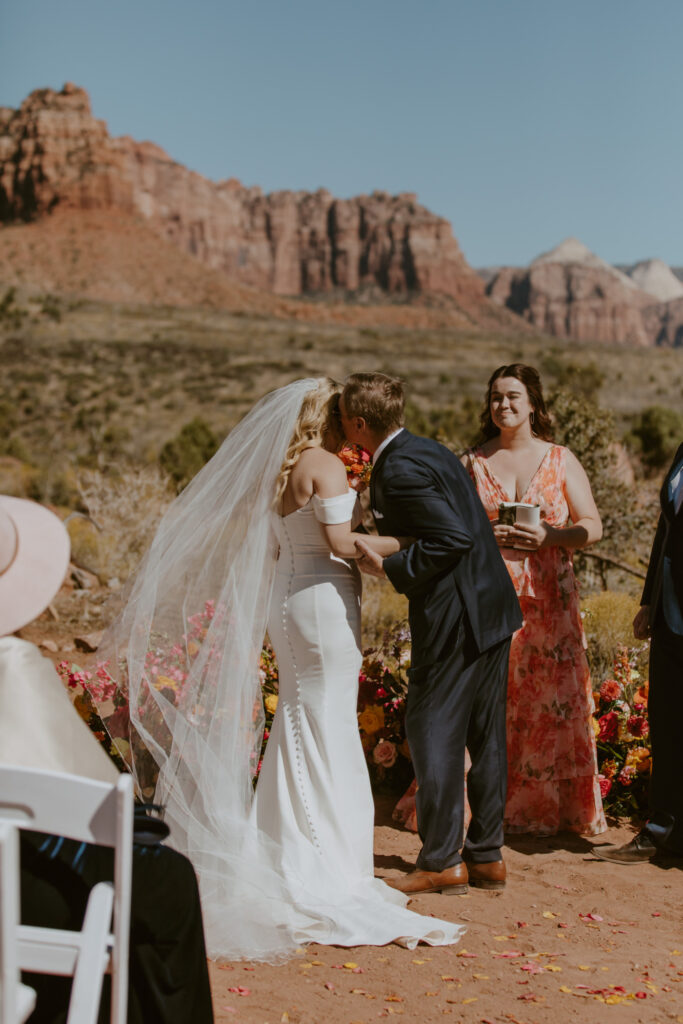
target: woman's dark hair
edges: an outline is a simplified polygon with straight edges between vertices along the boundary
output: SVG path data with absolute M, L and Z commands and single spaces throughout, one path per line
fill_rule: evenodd
M 499 428 L 492 421 L 490 409 L 492 389 L 495 381 L 501 378 L 515 378 L 525 386 L 532 407 L 531 430 L 533 435 L 545 441 L 552 441 L 554 436 L 552 420 L 547 410 L 543 396 L 541 380 L 537 370 L 531 366 L 519 363 L 502 366 L 495 370 L 488 382 L 486 400 L 480 416 L 480 443 L 500 434 Z

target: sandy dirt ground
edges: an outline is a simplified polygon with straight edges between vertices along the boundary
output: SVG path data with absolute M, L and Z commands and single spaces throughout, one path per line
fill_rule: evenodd
M 280 966 L 240 963 L 210 965 L 216 1022 L 235 1024 L 371 1024 L 378 1019 L 395 1017 L 418 1024 L 446 1020 L 451 1024 L 601 1024 L 606 1021 L 618 1024 L 683 1024 L 683 859 L 628 866 L 611 865 L 594 857 L 587 839 L 567 834 L 552 838 L 515 837 L 504 851 L 508 870 L 508 887 L 501 893 L 472 890 L 465 896 L 426 895 L 413 901 L 413 910 L 465 923 L 467 931 L 457 946 L 434 948 L 422 945 L 411 951 L 398 946 L 342 948 L 311 945 Z M 74 621 L 82 614 L 81 601 L 65 587 L 59 597 L 60 619 L 55 622 L 46 614 L 21 632 L 26 639 L 40 644 L 44 654 L 58 662 L 63 656 L 84 666 L 95 658 L 74 650 Z M 376 802 L 375 861 L 377 874 L 385 878 L 411 869 L 420 846 L 419 838 L 391 821 L 392 797 L 380 796 Z M 596 844 L 628 841 L 634 831 L 626 822 L 594 840 Z
M 683 1022 L 683 860 L 619 867 L 592 857 L 590 841 L 566 834 L 552 838 L 516 837 L 504 852 L 508 870 L 508 887 L 500 894 L 473 889 L 465 896 L 427 895 L 410 904 L 414 910 L 464 923 L 468 930 L 457 946 L 435 948 L 422 945 L 411 951 L 398 946 L 342 948 L 313 945 L 299 951 L 289 963 L 278 966 L 239 963 L 210 966 L 216 1021 L 255 1024 L 367 1024 L 381 1018 L 402 1017 L 405 1022 L 434 1022 L 446 1019 L 451 1024 L 547 1024 L 617 1022 Z M 419 848 L 419 838 L 391 822 L 389 798 L 378 798 L 375 847 L 377 875 L 385 877 L 410 869 Z M 627 841 L 634 832 L 625 824 L 596 839 L 596 843 Z

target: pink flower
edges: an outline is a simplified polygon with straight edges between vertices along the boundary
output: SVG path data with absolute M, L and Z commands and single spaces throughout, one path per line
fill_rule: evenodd
M 621 772 L 619 773 L 618 780 L 623 786 L 629 786 L 636 773 L 636 769 L 634 765 L 625 765 Z
M 599 729 L 598 739 L 609 742 L 617 738 L 619 721 L 619 716 L 615 711 L 611 711 L 602 716 L 598 719 Z
M 628 731 L 632 736 L 639 737 L 646 737 L 649 733 L 649 725 L 647 719 L 641 715 L 633 715 L 629 717 L 627 724 Z
M 608 701 L 616 700 L 621 694 L 621 686 L 615 679 L 609 679 L 604 681 L 599 691 L 601 699 Z
M 372 756 L 375 763 L 384 767 L 389 768 L 393 766 L 397 757 L 397 750 L 395 744 L 387 740 L 380 740 L 373 750 Z
M 599 773 L 598 778 L 601 795 L 603 799 L 607 796 L 612 786 L 612 781 Z

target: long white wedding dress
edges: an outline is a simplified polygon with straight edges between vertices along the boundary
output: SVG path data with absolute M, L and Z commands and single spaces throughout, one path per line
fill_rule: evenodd
M 356 566 L 332 555 L 320 523 L 348 522 L 354 513 L 356 494 L 351 492 L 326 500 L 314 495 L 307 505 L 278 520 L 280 551 L 271 602 L 268 630 L 277 658 L 279 673 L 279 701 L 256 789 L 251 818 L 259 833 L 269 836 L 279 854 L 284 889 L 271 911 L 282 916 L 281 924 L 298 944 L 314 941 L 345 946 L 399 942 L 412 948 L 421 940 L 432 945 L 455 943 L 465 928 L 406 910 L 406 897 L 374 877 L 373 854 L 374 805 L 356 718 L 360 649 L 360 575 Z
M 407 911 L 404 896 L 373 878 L 373 803 L 356 721 L 359 651 L 360 582 L 356 568 L 330 554 L 319 520 L 350 522 L 356 496 L 351 492 L 329 501 L 316 500 L 282 520 L 272 507 L 277 481 L 305 396 L 320 383 L 306 378 L 264 396 L 232 431 L 215 454 L 164 514 L 151 546 L 121 599 L 122 609 L 109 628 L 98 653 L 119 697 L 112 705 L 100 683 L 93 693 L 112 737 L 121 737 L 120 706 L 125 703 L 130 717 L 128 760 L 139 790 L 148 798 L 154 780 L 154 801 L 165 806 L 173 846 L 192 860 L 199 881 L 207 946 L 211 958 L 278 962 L 309 940 L 329 944 L 454 943 L 462 927 Z M 263 713 L 259 658 L 267 626 L 279 660 L 280 701 L 255 792 L 252 775 L 261 749 Z

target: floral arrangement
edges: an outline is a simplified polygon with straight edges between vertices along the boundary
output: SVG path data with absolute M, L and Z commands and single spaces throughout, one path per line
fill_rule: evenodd
M 407 624 L 403 623 L 386 632 L 379 647 L 365 651 L 359 679 L 358 720 L 361 739 L 373 785 L 384 785 L 404 789 L 412 777 L 410 754 L 405 732 L 405 713 L 410 647 L 410 634 Z
M 346 443 L 338 453 L 339 457 L 345 465 L 349 486 L 360 493 L 368 486 L 372 469 L 370 453 L 360 445 L 350 443 Z
M 605 811 L 617 816 L 645 813 L 651 768 L 651 757 L 647 711 L 648 683 L 643 681 L 636 667 L 641 652 L 637 649 L 622 649 L 615 659 L 612 678 L 605 679 L 594 694 L 596 708 L 593 724 L 596 737 L 599 769 L 599 780 Z
M 125 760 L 129 752 L 128 733 L 129 717 L 127 703 L 113 683 L 104 663 L 98 663 L 95 673 L 82 669 L 78 665 L 63 661 L 56 666 L 74 707 L 120 770 L 125 770 Z M 105 726 L 94 701 L 111 702 L 113 713 Z
M 604 679 L 594 694 L 596 708 L 593 720 L 597 746 L 600 787 L 606 812 L 619 817 L 645 814 L 651 766 L 647 705 L 648 687 L 636 667 L 642 655 L 641 649 L 623 649 L 615 658 L 612 677 Z M 366 650 L 359 677 L 358 720 L 361 740 L 373 786 L 404 789 L 413 777 L 405 729 L 405 712 L 411 637 L 406 622 L 385 633 L 380 646 Z M 121 771 L 129 757 L 129 716 L 125 693 L 113 682 L 105 662 L 98 663 L 93 673 L 63 660 L 57 667 L 76 709 Z M 148 686 L 162 692 L 177 705 L 182 704 L 188 664 L 196 656 L 216 609 L 209 601 L 202 611 L 189 619 L 189 630 L 182 643 L 161 645 L 148 652 L 146 664 Z M 267 643 L 261 652 L 259 668 L 265 724 L 261 754 L 252 768 L 257 779 L 278 702 L 278 670 L 273 650 Z M 151 777 L 145 795 L 154 791 Z
M 265 716 L 265 722 L 261 752 L 254 775 L 254 783 L 261 769 L 263 756 L 272 725 L 273 718 L 277 709 L 278 701 L 279 678 L 277 665 L 274 653 L 270 644 L 266 643 L 263 648 L 260 657 L 259 672 L 263 697 L 263 705 Z

